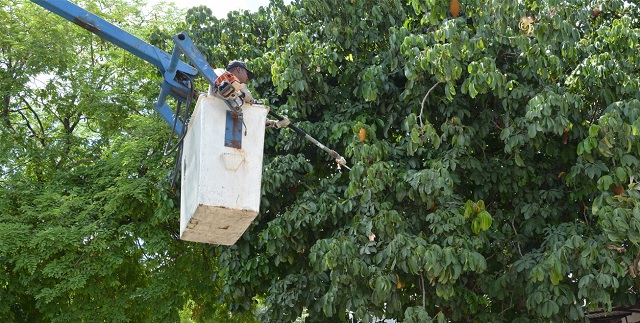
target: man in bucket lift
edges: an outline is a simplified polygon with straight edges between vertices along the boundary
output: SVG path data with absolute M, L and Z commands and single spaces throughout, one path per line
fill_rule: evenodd
M 231 73 L 239 82 L 242 87 L 238 90 L 244 94 L 243 102 L 251 104 L 258 102 L 254 99 L 251 93 L 247 87 L 246 83 L 254 78 L 255 74 L 249 70 L 244 62 L 235 60 L 229 62 L 225 70 L 221 68 L 214 69 L 214 73 L 220 78 L 226 72 Z M 278 129 L 288 126 L 290 122 L 288 118 L 284 117 L 283 120 L 266 120 L 266 126 Z M 209 89 L 209 95 L 215 95 L 215 90 L 210 84 Z
M 254 73 L 249 70 L 246 66 L 244 62 L 234 60 L 230 62 L 227 66 L 226 70 L 230 72 L 236 76 L 240 81 L 241 83 L 245 83 L 245 84 L 250 80 L 254 78 Z
M 250 80 L 254 78 L 255 74 L 247 68 L 245 63 L 241 61 L 233 60 L 227 65 L 226 69 L 218 68 L 214 69 L 214 72 L 219 79 L 227 72 L 233 75 L 237 80 L 240 84 L 240 90 L 244 95 L 243 103 L 248 103 L 253 104 L 254 100 L 250 92 L 247 87 L 246 83 Z M 209 96 L 214 96 L 217 91 L 214 87 L 210 85 L 209 88 Z

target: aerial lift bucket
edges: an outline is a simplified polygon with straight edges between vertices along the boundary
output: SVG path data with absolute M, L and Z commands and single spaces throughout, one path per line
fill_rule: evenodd
M 242 116 L 235 115 L 221 98 L 203 94 L 199 98 L 189 124 L 183 145 L 181 195 L 180 236 L 182 240 L 224 245 L 233 245 L 243 234 L 258 214 L 261 195 L 262 168 L 265 125 L 269 108 L 262 105 L 242 105 Z
M 258 214 L 261 195 L 261 182 L 264 138 L 267 113 L 279 120 L 269 125 L 277 128 L 288 127 L 326 152 L 335 159 L 338 166 L 349 169 L 344 158 L 318 141 L 265 106 L 257 104 L 244 104 L 237 111 L 227 102 L 211 94 L 200 96 L 183 142 L 180 230 L 180 239 L 215 244 L 232 245 L 238 240 Z M 177 133 L 183 134 L 183 121 L 169 106 L 166 100 L 169 95 L 181 102 L 190 102 L 193 91 L 193 77 L 201 73 L 209 84 L 215 84 L 218 77 L 185 32 L 173 36 L 175 46 L 171 54 L 143 41 L 69 1 L 63 0 L 31 0 L 47 9 L 156 66 L 164 78 L 159 96 L 153 107 Z M 178 59 L 183 54 L 187 57 L 192 66 Z M 228 95 L 234 91 L 219 94 Z

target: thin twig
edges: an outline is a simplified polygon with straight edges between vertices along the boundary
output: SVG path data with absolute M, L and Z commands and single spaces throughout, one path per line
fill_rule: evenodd
M 422 272 L 420 272 L 420 283 L 422 291 L 422 307 L 425 308 L 426 304 L 426 294 L 424 280 Z
M 590 224 L 588 219 L 587 216 L 588 209 L 582 200 L 579 201 L 579 202 L 582 208 L 583 214 L 583 216 L 585 220 L 586 225 L 589 226 Z
M 424 97 L 421 104 L 421 108 L 418 118 L 418 120 L 419 118 L 421 129 L 424 125 L 422 121 L 422 117 L 424 106 L 426 99 L 430 93 L 438 84 L 442 83 L 443 82 L 439 81 L 433 85 L 428 91 Z
M 512 304 L 511 306 L 510 306 L 505 309 L 503 308 L 502 312 L 499 315 L 498 313 L 498 317 L 500 317 L 507 311 L 514 307 Z
M 515 234 L 516 234 L 516 240 L 518 237 L 518 233 L 515 227 L 514 222 L 515 217 L 514 217 L 511 222 L 511 224 Z M 520 243 L 518 240 L 517 244 L 518 250 L 521 257 L 523 256 L 520 245 Z
M 504 126 L 502 127 L 499 125 L 492 119 L 491 121 L 496 127 L 502 131 L 505 127 Z

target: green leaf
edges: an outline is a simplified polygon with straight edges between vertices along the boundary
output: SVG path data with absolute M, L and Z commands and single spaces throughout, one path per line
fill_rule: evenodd
M 606 143 L 604 139 L 598 142 L 598 149 L 603 156 L 608 158 L 613 156 L 613 152 L 610 149 L 610 145 Z
M 611 176 L 607 175 L 605 175 L 598 179 L 598 188 L 602 191 L 604 191 L 609 190 L 609 189 L 613 183 L 613 180 Z
M 537 124 L 531 124 L 533 125 L 529 125 L 528 130 L 528 134 L 529 138 L 534 138 L 536 136 L 537 130 Z
M 524 163 L 522 159 L 518 153 L 517 152 L 514 156 L 514 159 L 517 166 L 522 167 L 524 166 Z
M 550 274 L 550 278 L 553 285 L 558 285 L 563 278 L 562 274 L 559 272 L 554 271 L 556 270 L 551 270 L 549 274 Z
M 627 176 L 627 170 L 623 167 L 616 167 L 615 169 L 615 173 L 617 181 L 622 182 L 623 182 L 627 181 L 628 177 Z
M 420 134 L 418 128 L 413 128 L 411 131 L 411 139 L 413 143 L 420 144 L 421 142 L 420 138 Z
M 472 98 L 475 98 L 477 96 L 478 92 L 475 87 L 474 83 L 473 82 L 469 82 L 468 89 L 469 96 Z
M 488 230 L 491 226 L 492 222 L 492 218 L 490 214 L 485 209 L 478 214 L 478 219 L 480 220 L 478 229 L 482 231 L 484 231 Z
M 360 202 L 363 204 L 364 204 L 370 201 L 371 199 L 372 193 L 370 189 L 365 189 L 362 195 Z

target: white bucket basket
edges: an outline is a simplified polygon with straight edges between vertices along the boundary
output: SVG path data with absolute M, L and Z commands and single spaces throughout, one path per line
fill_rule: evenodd
M 258 214 L 260 202 L 263 153 L 265 125 L 269 108 L 262 105 L 243 105 L 243 119 L 234 119 L 226 103 L 220 99 L 210 96 L 200 95 L 191 119 L 183 145 L 181 196 L 180 238 L 184 240 L 225 245 L 232 245 L 239 239 Z

